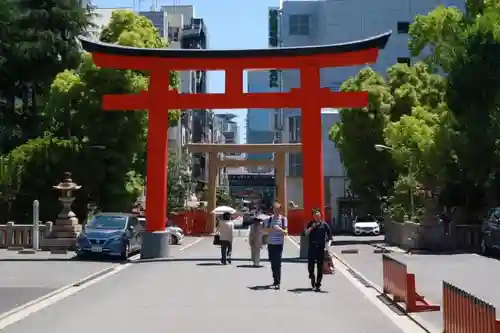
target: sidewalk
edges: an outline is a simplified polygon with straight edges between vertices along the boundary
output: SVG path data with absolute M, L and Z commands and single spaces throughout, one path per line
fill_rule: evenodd
M 474 254 L 437 255 L 419 254 L 409 254 L 392 252 L 388 255 L 407 265 L 409 272 L 415 274 L 417 290 L 430 303 L 442 305 L 442 281 L 444 280 L 490 303 L 495 306 L 500 307 L 500 293 L 496 292 L 500 274 L 500 261 L 495 259 L 487 258 Z M 376 285 L 381 289 L 383 283 L 381 254 L 373 253 L 374 247 L 367 245 L 355 245 L 359 252 L 358 254 L 342 254 L 341 251 L 347 246 L 333 246 L 332 251 L 338 258 L 345 262 L 360 273 L 368 280 Z M 442 332 L 442 312 L 429 312 L 425 313 L 412 314 L 412 317 L 434 332 Z M 354 248 L 351 244 L 348 248 Z
M 420 329 L 402 330 L 342 273 L 324 277 L 324 293 L 316 293 L 309 290 L 305 263 L 297 261 L 298 249 L 291 241 L 285 242 L 282 286 L 281 290 L 268 289 L 267 285 L 272 281 L 269 263 L 264 260 L 262 268 L 250 268 L 248 245 L 243 238 L 236 238 L 233 247 L 233 265 L 219 265 L 220 249 L 212 245 L 212 239 L 208 237 L 170 259 L 135 262 L 122 271 L 48 307 L 32 314 L 24 319 L 5 328 L 1 333 L 31 333 L 41 327 L 52 333 L 66 333 L 70 327 L 72 333 L 87 333 L 90 327 L 94 333 L 106 333 L 113 331 L 124 333 L 149 332 L 181 332 L 185 333 L 212 332 L 227 333 L 231 332 L 252 333 L 257 331 L 297 333 L 333 331 L 355 333 L 377 332 L 392 333 L 421 333 Z M 263 249 L 263 258 L 268 257 Z

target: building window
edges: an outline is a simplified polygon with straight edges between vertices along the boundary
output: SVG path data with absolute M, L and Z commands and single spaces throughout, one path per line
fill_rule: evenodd
M 292 35 L 309 35 L 310 31 L 310 16 L 308 15 L 290 15 L 289 18 L 289 34 Z
M 294 177 L 301 177 L 302 175 L 302 153 L 290 153 L 289 156 L 289 176 Z
M 289 142 L 294 143 L 302 142 L 301 141 L 301 117 L 299 116 L 293 116 L 288 118 L 289 140 Z
M 269 73 L 269 87 L 272 88 L 277 88 L 278 86 L 278 71 L 276 70 L 270 70 Z
M 397 25 L 397 29 L 398 33 L 403 34 L 408 34 L 409 30 L 410 24 L 409 22 L 402 21 L 398 21 Z
M 179 36 L 180 28 L 178 27 L 168 27 L 168 40 L 174 42 L 175 42 L 179 41 Z
M 409 66 L 411 65 L 411 59 L 408 57 L 398 57 L 397 59 L 397 63 L 406 64 Z

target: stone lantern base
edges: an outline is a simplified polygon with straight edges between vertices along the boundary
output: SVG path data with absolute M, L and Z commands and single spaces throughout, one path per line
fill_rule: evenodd
M 75 216 L 70 217 L 66 217 L 58 216 L 53 226 L 51 234 L 44 238 L 41 245 L 42 249 L 56 253 L 63 253 L 68 251 L 72 251 L 76 250 L 76 240 L 81 231 L 82 226 L 78 224 L 78 218 Z

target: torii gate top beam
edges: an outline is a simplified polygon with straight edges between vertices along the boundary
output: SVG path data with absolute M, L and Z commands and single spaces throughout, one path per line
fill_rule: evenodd
M 387 32 L 367 39 L 343 43 L 320 46 L 295 47 L 262 49 L 238 50 L 172 49 L 149 49 L 129 47 L 95 41 L 80 36 L 83 49 L 94 54 L 94 60 L 96 65 L 108 68 L 121 69 L 150 70 L 157 66 L 157 60 L 164 60 L 169 70 L 224 70 L 228 68 L 255 69 L 296 69 L 306 62 L 317 67 L 333 67 L 359 65 L 361 58 L 365 58 L 373 52 L 373 58 L 368 62 L 374 62 L 378 54 L 371 51 L 384 48 L 392 32 Z M 126 63 L 116 61 L 117 56 L 128 58 Z M 352 58 L 345 56 L 352 52 Z M 265 57 L 265 62 L 261 61 Z

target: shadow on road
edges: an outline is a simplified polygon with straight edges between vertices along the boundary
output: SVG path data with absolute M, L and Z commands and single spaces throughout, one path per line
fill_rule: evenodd
M 367 245 L 384 244 L 384 240 L 370 240 L 362 239 L 356 240 L 355 238 L 347 240 L 335 240 L 335 237 L 332 243 L 332 246 L 352 245 L 363 244 Z
M 303 293 L 309 293 L 307 292 L 316 293 L 327 293 L 329 292 L 324 290 L 316 291 L 315 291 L 311 288 L 292 288 L 294 289 L 289 289 L 286 291 L 298 294 Z
M 79 261 L 78 259 L 74 258 L 0 258 L 0 262 L 62 262 Z
M 241 264 L 243 265 L 238 265 L 235 267 L 240 268 L 260 268 L 265 266 L 259 265 L 260 266 L 255 266 L 252 264 Z
M 203 263 L 198 263 L 195 265 L 200 266 L 222 266 L 222 264 L 214 262 L 201 262 Z
M 136 264 L 146 263 L 153 262 L 202 262 L 200 263 L 207 262 L 220 262 L 220 258 L 214 258 L 216 257 L 208 258 L 203 258 L 200 257 L 196 258 L 170 258 L 148 259 L 141 259 L 130 262 Z M 306 263 L 308 259 L 303 259 L 295 257 L 296 258 L 283 258 L 282 263 Z M 248 258 L 231 258 L 232 262 L 248 262 L 251 260 Z M 269 262 L 269 259 L 262 259 L 261 262 Z M 205 266 L 210 266 L 209 264 L 205 264 Z M 199 265 L 202 266 L 204 265 Z
M 275 290 L 274 289 L 272 285 L 255 285 L 257 286 L 252 286 L 246 287 L 249 289 L 255 291 L 271 290 Z
M 3 262 L 91 262 L 100 263 L 121 264 L 125 264 L 134 261 L 128 260 L 130 259 L 125 260 L 121 259 L 105 258 L 106 257 L 100 258 L 82 258 L 75 256 L 70 258 L 44 257 L 40 258 L 32 257 L 7 258 L 0 258 L 0 263 Z

